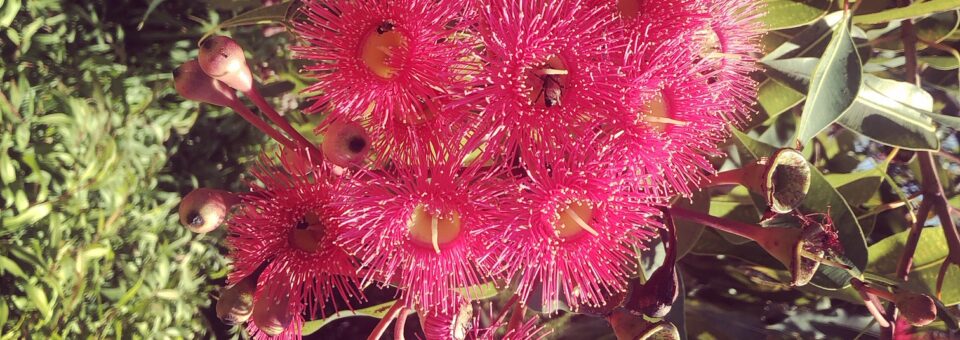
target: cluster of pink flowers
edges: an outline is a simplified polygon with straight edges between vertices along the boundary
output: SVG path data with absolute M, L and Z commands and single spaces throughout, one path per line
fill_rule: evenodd
M 229 282 L 256 280 L 251 330 L 262 336 L 297 337 L 304 318 L 317 318 L 362 299 L 362 288 L 372 283 L 397 287 L 402 308 L 416 311 L 424 318 L 455 315 L 487 282 L 516 293 L 519 303 L 537 303 L 554 310 L 560 301 L 575 312 L 581 306 L 603 306 L 605 296 L 626 291 L 628 279 L 636 273 L 637 255 L 658 232 L 661 207 L 676 195 L 687 195 L 715 170 L 708 159 L 720 153 L 716 144 L 728 137 L 728 127 L 748 120 L 757 85 L 751 78 L 761 30 L 755 1 L 724 0 L 305 0 L 293 27 L 303 43 L 293 49 L 307 63 L 306 72 L 317 80 L 308 90 L 312 103 L 308 111 L 326 116 L 314 132 L 323 136 L 322 151 L 291 136 L 273 162 L 265 158 L 253 173 L 259 180 L 228 220 L 230 255 L 235 267 Z

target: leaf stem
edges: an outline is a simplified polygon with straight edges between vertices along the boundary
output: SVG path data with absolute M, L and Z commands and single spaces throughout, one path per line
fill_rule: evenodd
M 402 310 L 405 303 L 402 299 L 398 299 L 394 304 L 387 312 L 379 322 L 368 337 L 367 340 L 376 340 L 380 339 L 385 332 L 388 326 L 392 320 L 398 316 Z

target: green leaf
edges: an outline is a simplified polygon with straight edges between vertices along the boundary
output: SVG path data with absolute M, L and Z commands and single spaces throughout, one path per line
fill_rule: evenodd
M 921 41 L 928 41 L 939 42 L 950 36 L 957 28 L 960 23 L 960 13 L 957 11 L 948 11 L 929 16 L 916 21 L 914 25 L 915 33 Z M 902 33 L 900 20 L 889 23 L 887 27 L 867 32 L 868 37 L 872 41 L 877 42 L 871 45 L 879 49 L 895 50 L 899 51 L 904 49 L 903 42 L 900 38 Z
M 324 326 L 332 322 L 343 318 L 361 316 L 371 317 L 379 319 L 384 317 L 388 311 L 397 301 L 389 301 L 381 304 L 353 311 L 342 311 L 323 319 L 309 321 L 305 322 L 302 328 L 302 335 L 304 336 L 312 334 L 316 332 Z
M 166 0 L 152 0 L 149 4 L 146 11 L 145 12 L 138 25 L 137 24 L 137 29 L 138 31 L 142 30 L 143 27 L 146 21 L 150 15 L 156 8 L 158 6 Z
M 48 202 L 45 202 L 31 207 L 22 213 L 11 218 L 4 219 L 3 224 L 4 229 L 9 230 L 16 229 L 22 226 L 35 223 L 46 217 L 51 212 L 52 204 Z
M 833 35 L 811 78 L 810 88 L 807 94 L 807 99 L 797 129 L 797 138 L 801 144 L 806 144 L 809 140 L 838 119 L 843 112 L 853 104 L 861 85 L 862 67 L 856 47 L 850 35 L 850 29 L 849 18 L 846 18 L 833 28 Z
M 46 293 L 41 289 L 35 285 L 30 284 L 24 287 L 26 294 L 33 304 L 37 309 L 43 315 L 44 319 L 48 318 L 52 313 Z
M 939 139 L 936 134 L 936 128 L 930 118 L 923 114 L 933 110 L 933 98 L 921 88 L 909 83 L 885 79 L 868 74 L 864 76 L 862 86 L 855 102 L 840 118 L 838 123 L 849 129 L 857 132 L 878 142 L 911 150 L 939 150 Z
M 264 24 L 285 23 L 294 8 L 294 1 L 286 1 L 275 5 L 265 6 L 246 12 L 224 21 L 208 32 L 198 41 L 201 43 L 209 36 L 213 34 L 218 30 L 237 26 Z
M 952 116 L 945 115 L 932 112 L 924 112 L 924 114 L 937 122 L 942 125 L 956 130 L 960 130 L 960 117 Z
M 918 58 L 921 62 L 925 63 L 931 67 L 940 70 L 954 70 L 960 67 L 960 61 L 956 57 L 950 56 L 922 56 Z
M 746 134 L 735 129 L 732 129 L 732 135 L 736 140 L 755 160 L 772 155 L 779 148 L 759 141 L 746 135 Z
M 0 28 L 6 28 L 10 26 L 21 8 L 22 4 L 22 0 L 8 0 L 3 3 L 2 12 L 0 12 Z
M 775 117 L 801 103 L 805 96 L 800 92 L 796 91 L 789 87 L 773 79 L 768 79 L 761 83 L 758 90 L 757 101 L 768 117 Z
M 878 169 L 870 169 L 872 170 L 843 174 L 828 174 L 824 176 L 830 184 L 842 195 L 850 206 L 860 206 L 869 200 L 877 191 L 883 179 Z
M 955 0 L 932 0 L 923 2 L 916 2 L 908 6 L 894 8 L 879 12 L 868 14 L 855 16 L 852 21 L 856 24 L 874 24 L 919 17 L 925 16 L 931 14 L 960 8 L 960 4 Z
M 8 308 L 6 300 L 4 298 L 0 298 L 0 334 L 4 334 L 3 332 L 3 328 L 6 323 L 8 319 L 9 313 L 9 308 Z
M 792 89 L 800 93 L 803 99 L 803 93 L 808 92 L 809 88 L 810 78 L 819 63 L 820 58 L 806 57 L 799 57 L 795 58 L 766 60 L 760 62 L 766 66 L 766 71 L 767 75 L 787 85 Z
M 15 262 L 9 258 L 0 255 L 0 267 L 5 271 L 10 273 L 14 275 L 25 279 L 28 277 L 16 262 Z
M 827 13 L 832 1 L 828 0 L 764 0 L 765 4 L 764 8 L 766 13 L 762 18 L 765 28 L 769 30 L 776 30 L 806 25 L 819 19 Z
M 917 247 L 914 254 L 912 270 L 904 288 L 927 294 L 933 294 L 936 286 L 936 280 L 940 266 L 950 253 L 941 227 L 927 227 L 922 230 Z M 867 270 L 872 273 L 896 281 L 896 269 L 904 250 L 904 246 L 909 235 L 909 230 L 888 237 L 876 243 L 869 248 L 870 255 Z M 960 282 L 960 269 L 952 265 L 946 277 L 942 300 L 947 305 L 952 305 L 960 303 L 960 285 L 948 283 Z
M 805 213 L 819 212 L 820 213 L 829 212 L 837 232 L 846 258 L 861 272 L 866 268 L 868 262 L 867 243 L 857 217 L 852 211 L 842 195 L 836 190 L 818 169 L 811 167 L 811 183 L 807 196 L 801 204 L 799 210 Z M 845 271 L 833 267 L 821 266 L 818 276 L 814 278 L 813 283 L 823 288 L 832 289 L 840 289 L 846 286 L 850 277 Z
M 674 218 L 677 236 L 677 243 L 676 247 L 677 255 L 677 259 L 683 258 L 695 245 L 706 227 L 701 224 L 682 219 Z M 705 212 L 709 211 L 711 202 L 709 192 L 709 190 L 705 189 L 695 193 L 691 198 L 687 199 L 678 197 L 674 205 L 682 208 L 700 212 Z

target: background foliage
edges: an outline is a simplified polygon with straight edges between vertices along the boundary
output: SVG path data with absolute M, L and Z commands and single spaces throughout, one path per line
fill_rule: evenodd
M 179 225 L 173 212 L 181 195 L 198 186 L 243 190 L 243 166 L 263 147 L 265 139 L 232 114 L 207 106 L 181 101 L 170 85 L 170 70 L 196 55 L 196 41 L 227 19 L 260 6 L 260 1 L 116 0 L 89 1 L 0 0 L 0 113 L 0 219 L 0 338 L 39 336 L 55 338 L 142 336 L 194 338 L 200 334 L 227 336 L 233 331 L 216 319 L 209 306 L 227 271 L 221 232 L 195 236 Z M 799 139 L 810 162 L 817 167 L 805 211 L 830 211 L 841 230 L 848 256 L 871 276 L 892 280 L 920 188 L 915 150 L 932 150 L 954 214 L 960 206 L 959 78 L 960 58 L 948 50 L 960 47 L 960 4 L 951 0 L 929 0 L 898 10 L 896 1 L 865 1 L 851 17 L 843 17 L 837 3 L 826 0 L 767 0 L 769 12 L 763 20 L 771 30 L 766 36 L 758 108 L 761 116 L 728 143 L 729 158 L 716 160 L 722 170 L 768 155 L 773 147 L 795 146 Z M 793 290 L 783 285 L 788 274 L 753 242 L 688 223 L 679 226 L 683 258 L 679 263 L 685 290 L 669 318 L 691 337 L 738 338 L 779 337 L 875 337 L 879 334 L 855 292 L 845 285 L 847 278 L 826 268 L 811 286 Z M 292 39 L 279 25 L 287 12 L 278 6 L 232 23 L 275 22 L 258 26 L 222 26 L 246 48 L 267 95 L 306 130 L 311 125 L 294 110 L 305 101 L 295 95 L 307 80 L 299 78 L 287 48 Z M 908 287 L 930 294 L 948 247 L 935 217 L 919 216 L 926 221 Z M 756 223 L 765 205 L 741 188 L 703 192 L 686 204 L 715 215 Z M 556 338 L 613 337 L 610 327 L 603 319 L 562 313 L 545 321 Z M 919 37 L 920 87 L 907 82 L 900 19 L 915 18 Z M 956 314 L 960 296 L 960 268 L 949 270 L 942 299 Z M 314 334 L 328 336 L 350 327 L 370 329 L 373 323 L 347 318 L 332 322 Z M 663 256 L 653 250 L 641 259 L 650 271 Z M 922 331 L 943 333 L 947 324 L 938 321 Z

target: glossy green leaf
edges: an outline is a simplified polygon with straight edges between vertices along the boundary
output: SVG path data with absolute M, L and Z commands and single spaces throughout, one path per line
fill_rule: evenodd
M 384 317 L 389 310 L 397 301 L 389 301 L 384 303 L 373 306 L 352 311 L 347 310 L 339 312 L 326 318 L 317 320 L 313 320 L 305 322 L 302 328 L 301 334 L 304 336 L 312 334 L 316 332 L 326 325 L 334 321 L 344 318 L 360 316 L 371 317 L 379 319 Z
M 960 3 L 955 0 L 932 0 L 923 2 L 916 2 L 908 6 L 902 7 L 898 7 L 874 13 L 855 16 L 852 21 L 856 24 L 874 24 L 906 19 L 920 17 L 936 13 L 960 8 Z
M 922 56 L 918 58 L 920 62 L 925 63 L 931 67 L 940 70 L 954 70 L 960 67 L 960 60 L 952 56 Z
M 882 174 L 876 169 L 844 174 L 829 174 L 825 175 L 826 180 L 842 195 L 850 206 L 860 206 L 869 200 L 877 191 L 883 179 Z
M 956 130 L 960 130 L 960 117 L 944 115 L 942 114 L 931 112 L 924 112 L 924 114 L 943 126 L 949 127 Z
M 885 79 L 866 74 L 860 92 L 855 102 L 840 118 L 838 123 L 849 129 L 882 143 L 912 150 L 939 150 L 939 141 L 933 121 L 923 113 L 933 110 L 933 98 L 921 88 L 909 83 Z
M 925 40 L 928 41 L 939 42 L 945 39 L 955 32 L 960 24 L 960 12 L 954 10 L 935 14 L 916 21 L 914 25 L 915 32 L 921 42 Z M 903 50 L 903 42 L 900 38 L 902 33 L 900 20 L 889 23 L 887 27 L 867 32 L 868 38 L 875 42 L 872 46 L 879 49 L 898 50 Z
M 804 213 L 820 213 L 829 212 L 839 236 L 840 242 L 843 248 L 845 257 L 861 272 L 866 268 L 868 261 L 868 250 L 866 240 L 856 215 L 852 211 L 842 195 L 836 190 L 818 169 L 811 167 L 811 183 L 807 196 L 801 204 L 799 210 Z M 833 267 L 822 266 L 818 272 L 825 275 L 814 279 L 813 283 L 827 289 L 840 289 L 847 285 L 850 276 L 844 271 Z M 830 280 L 822 280 L 823 276 Z
M 831 4 L 831 0 L 764 0 L 765 4 L 763 7 L 766 13 L 762 18 L 765 28 L 769 30 L 776 30 L 800 26 L 813 22 L 824 16 L 827 12 Z
M 801 103 L 804 98 L 803 94 L 785 85 L 778 81 L 772 79 L 768 79 L 761 83 L 758 90 L 757 101 L 768 117 L 775 117 Z
M 799 123 L 797 129 L 797 138 L 801 144 L 805 144 L 818 133 L 837 120 L 843 112 L 853 104 L 861 85 L 861 65 L 858 53 L 850 34 L 849 17 L 834 27 L 832 37 L 811 78 L 810 86 Z
M 941 265 L 948 255 L 949 251 L 942 228 L 938 227 L 923 228 L 913 259 L 913 267 L 906 284 L 906 288 L 916 290 L 921 293 L 932 294 L 935 288 L 937 274 Z M 896 280 L 896 268 L 903 253 L 903 249 L 910 231 L 904 231 L 888 237 L 870 246 L 870 260 L 867 269 L 871 273 L 880 275 L 892 280 Z M 945 304 L 950 305 L 960 303 L 960 286 L 953 284 L 945 284 L 942 300 Z M 945 282 L 950 283 L 960 282 L 960 269 L 952 265 Z
M 766 60 L 761 62 L 765 67 L 767 75 L 787 85 L 795 91 L 801 93 L 801 98 L 809 89 L 810 78 L 819 63 L 819 58 L 807 57 L 799 57 L 795 58 Z
M 677 244 L 676 248 L 677 254 L 677 259 L 683 258 L 694 246 L 699 239 L 705 228 L 703 225 L 685 220 L 674 218 L 677 235 Z M 709 211 L 711 202 L 709 194 L 709 190 L 701 190 L 689 199 L 679 197 L 673 206 L 680 207 L 694 211 L 705 212 Z

